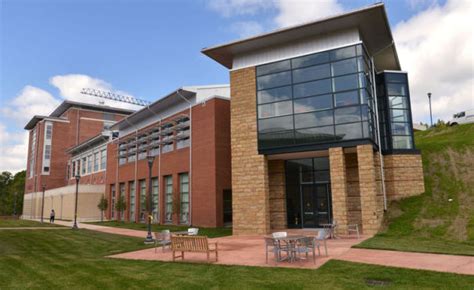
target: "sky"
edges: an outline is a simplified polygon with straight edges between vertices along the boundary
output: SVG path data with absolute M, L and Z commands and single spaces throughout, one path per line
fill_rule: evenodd
M 153 101 L 182 86 L 229 83 L 228 70 L 200 53 L 201 49 L 241 38 L 371 5 L 377 1 L 360 0 L 124 0 L 0 0 L 0 171 L 6 170 L 16 172 L 26 167 L 27 145 L 27 132 L 22 128 L 33 115 L 48 115 L 64 99 L 97 103 L 97 99 L 79 94 L 82 88 L 96 88 Z M 473 83 L 474 51 L 473 45 L 474 33 L 473 27 L 474 7 L 471 0 L 385 0 L 385 4 L 402 67 L 409 75 L 414 122 L 429 122 L 429 112 L 426 92 L 432 93 L 434 119 L 448 120 L 453 113 L 474 107 Z

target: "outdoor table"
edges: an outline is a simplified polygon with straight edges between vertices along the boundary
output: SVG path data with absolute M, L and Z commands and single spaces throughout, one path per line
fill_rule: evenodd
M 285 242 L 288 246 L 288 257 L 286 258 L 290 263 L 296 260 L 296 258 L 297 260 L 296 251 L 294 251 L 297 241 L 304 238 L 307 236 L 301 235 L 288 235 L 285 237 L 274 237 L 272 236 L 273 239 L 279 242 Z

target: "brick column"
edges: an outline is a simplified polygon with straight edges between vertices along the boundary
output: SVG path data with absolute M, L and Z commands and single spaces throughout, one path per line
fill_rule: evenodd
M 257 126 L 256 89 L 255 68 L 251 67 L 230 72 L 231 88 L 231 150 L 232 172 L 232 197 L 233 219 L 233 235 L 256 234 L 267 234 L 270 230 L 270 215 L 269 196 L 268 173 L 268 165 L 267 158 L 263 155 L 258 155 L 257 138 Z
M 382 221 L 383 213 L 383 204 L 380 203 L 380 194 L 379 185 L 377 179 L 377 172 L 378 168 L 375 167 L 375 162 L 374 153 L 372 145 L 359 145 L 357 148 L 358 168 L 359 174 L 359 182 L 361 201 L 362 231 L 366 234 L 374 234 L 378 232 Z
M 286 199 L 285 176 L 285 160 L 272 160 L 268 162 L 269 186 L 270 210 L 270 222 L 272 230 L 285 229 L 287 228 L 287 216 Z
M 347 234 L 348 214 L 348 203 L 347 184 L 346 167 L 344 154 L 342 146 L 335 148 L 330 148 L 329 151 L 330 169 L 331 183 L 332 205 L 333 220 L 335 220 L 338 225 L 337 230 L 337 234 Z

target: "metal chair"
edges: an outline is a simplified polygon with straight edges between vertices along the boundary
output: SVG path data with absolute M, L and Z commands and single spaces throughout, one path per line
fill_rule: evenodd
M 161 245 L 162 247 L 162 251 L 164 252 L 166 246 L 171 247 L 171 235 L 170 230 L 164 230 L 159 233 L 155 232 L 155 252 L 156 254 L 158 245 Z
M 347 226 L 347 230 L 349 234 L 354 233 L 356 233 L 357 237 L 358 240 L 360 237 L 359 228 L 358 224 L 351 224 Z
M 325 255 L 328 256 L 327 243 L 326 241 L 328 236 L 330 236 L 330 234 L 329 229 L 325 228 L 321 229 L 320 228 L 315 238 L 315 244 L 318 249 L 318 254 L 321 255 L 320 251 L 320 247 L 321 243 L 324 245 L 325 251 Z
M 276 240 L 272 238 L 266 237 L 265 240 L 266 260 L 267 265 L 268 263 L 268 253 L 270 253 L 270 252 L 274 254 L 275 263 L 281 260 L 281 250 L 280 243 Z
M 308 258 L 308 254 L 312 252 L 313 260 L 314 265 L 316 262 L 315 250 L 317 246 L 318 250 L 318 251 L 320 255 L 319 246 L 314 237 L 306 237 L 299 240 L 298 241 L 296 248 L 292 249 L 292 250 L 300 256 L 301 256 L 302 253 L 305 253 L 306 257 L 307 260 Z

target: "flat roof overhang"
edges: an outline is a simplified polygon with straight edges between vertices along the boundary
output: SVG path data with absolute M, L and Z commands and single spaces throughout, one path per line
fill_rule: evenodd
M 267 33 L 217 46 L 202 49 L 201 52 L 229 69 L 232 69 L 234 56 L 240 55 L 274 46 L 303 40 L 303 39 L 356 27 L 359 31 L 362 39 L 370 55 L 374 56 L 375 67 L 378 71 L 383 70 L 399 70 L 401 69 L 389 24 L 387 15 L 383 3 L 378 3 L 373 5 L 349 12 L 307 23 L 277 30 Z

